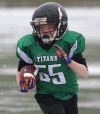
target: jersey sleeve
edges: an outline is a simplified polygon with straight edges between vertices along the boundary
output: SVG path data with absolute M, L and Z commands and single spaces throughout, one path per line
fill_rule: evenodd
M 83 53 L 85 49 L 85 37 L 84 39 L 83 35 L 80 35 L 76 40 L 72 46 L 69 53 L 69 57 L 71 58 L 75 55 L 81 53 Z
M 16 56 L 21 60 L 29 64 L 33 64 L 33 61 L 31 57 L 30 51 L 28 46 L 25 46 L 25 42 L 24 42 L 23 38 L 19 40 L 17 44 L 16 51 Z
M 19 59 L 18 67 L 18 71 L 21 71 L 22 68 L 27 65 L 35 65 L 33 64 L 29 64 L 24 61 L 20 60 Z

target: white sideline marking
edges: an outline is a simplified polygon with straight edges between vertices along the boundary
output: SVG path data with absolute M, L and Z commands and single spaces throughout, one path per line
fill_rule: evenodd
M 90 79 L 86 78 L 88 79 L 80 79 L 78 80 L 79 88 L 82 89 L 99 89 L 100 87 L 100 80 L 96 79 Z
M 98 75 L 100 76 L 100 65 L 96 65 L 92 64 L 90 65 L 88 65 L 89 76 L 95 75 L 93 76 Z M 0 68 L 0 75 L 16 75 L 17 69 L 18 68 L 14 68 L 8 67 L 10 68 L 5 67 L 7 68 Z M 34 73 L 38 73 L 38 68 L 37 71 Z M 98 63 L 99 63 L 99 62 L 98 61 Z
M 12 94 L 9 95 L 11 96 L 7 96 L 7 92 L 6 95 L 0 97 L 0 111 L 5 110 L 5 111 L 16 112 L 31 111 L 41 110 L 40 109 L 38 105 L 35 101 L 34 97 L 33 96 L 33 101 L 31 101 L 32 99 L 31 100 L 29 96 L 31 95 L 28 95 L 28 97 L 22 97 L 23 95 L 23 93 L 21 97 L 19 96 L 20 97 L 16 97 L 17 95 L 21 95 L 21 93 L 18 93 L 18 90 L 13 90 L 10 92 L 13 93 L 13 94 Z M 84 98 L 83 100 L 78 101 L 78 105 L 79 107 L 92 108 L 98 108 L 96 109 L 100 108 L 100 98 L 99 93 L 91 93 L 93 94 L 89 93 L 82 92 L 78 95 L 80 99 L 81 97 Z M 87 99 L 89 100 L 85 101 L 84 100 L 84 99 L 88 98 Z M 25 108 L 24 106 L 29 106 Z M 15 97 L 14 95 L 13 97 L 13 95 L 14 93 Z M 8 92 L 9 93 L 10 89 Z

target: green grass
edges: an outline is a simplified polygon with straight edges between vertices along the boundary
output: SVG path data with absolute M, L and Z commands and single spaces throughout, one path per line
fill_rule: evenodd
M 99 0 L 96 0 L 94 4 L 94 0 L 87 0 L 89 1 L 85 0 L 84 1 L 82 0 L 75 0 L 77 1 L 69 0 L 61 0 L 63 1 L 59 0 L 54 0 L 56 1 L 50 1 L 52 2 L 56 2 L 66 7 L 67 6 L 68 7 L 73 6 L 71 7 L 75 6 L 73 7 L 78 6 L 76 7 L 80 6 L 78 7 L 86 6 L 90 6 L 91 8 L 92 4 L 94 6 L 100 6 L 99 3 L 100 3 Z M 47 0 L 41 0 L 43 1 L 38 0 L 34 1 L 36 0 L 27 0 L 29 1 L 24 0 L 22 1 L 18 0 L 12 1 L 14 0 L 5 0 L 5 1 L 7 5 L 7 6 L 12 7 L 19 7 L 24 6 L 24 7 L 28 6 L 35 7 L 40 5 L 46 2 L 51 2 Z M 2 2 L 3 0 L 0 1 Z
M 94 108 L 79 108 L 79 114 L 99 114 L 100 113 L 100 109 Z
M 99 54 L 100 50 L 100 44 L 86 44 L 86 48 L 83 54 L 87 61 L 90 62 L 96 62 L 100 61 L 100 57 L 99 59 L 100 55 L 100 52 Z

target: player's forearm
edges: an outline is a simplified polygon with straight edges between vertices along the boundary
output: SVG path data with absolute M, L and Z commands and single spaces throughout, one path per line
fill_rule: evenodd
M 21 72 L 17 71 L 16 78 L 16 80 L 19 86 L 20 77 L 20 73 Z
M 87 68 L 83 65 L 76 62 L 72 60 L 72 62 L 68 65 L 75 73 L 81 77 L 86 78 L 88 77 L 88 72 Z

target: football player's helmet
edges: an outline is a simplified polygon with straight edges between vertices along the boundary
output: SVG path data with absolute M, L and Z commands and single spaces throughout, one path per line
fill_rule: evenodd
M 31 25 L 33 29 L 33 33 L 34 35 L 37 34 L 41 41 L 46 44 L 50 44 L 54 41 L 56 40 L 60 40 L 63 36 L 65 33 L 67 29 L 68 23 L 67 25 L 68 19 L 66 12 L 63 7 L 59 4 L 54 2 L 48 2 L 46 3 L 45 3 L 39 6 L 34 13 L 32 17 L 32 22 L 30 22 L 30 26 Z M 54 30 L 54 34 L 52 34 L 52 38 L 49 38 L 46 34 L 47 32 L 42 31 L 44 34 L 45 32 L 45 37 L 43 38 L 41 38 L 40 33 L 41 35 L 40 31 L 42 30 L 39 29 L 42 24 L 42 26 L 47 25 L 49 25 L 47 24 L 52 24 L 56 25 L 57 29 L 56 27 L 56 30 Z M 53 31 L 49 31 L 50 34 Z

